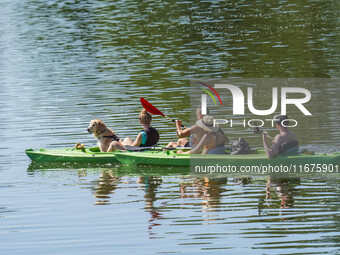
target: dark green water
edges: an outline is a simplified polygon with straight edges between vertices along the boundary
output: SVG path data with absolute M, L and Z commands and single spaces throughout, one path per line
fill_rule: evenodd
M 0 141 L 0 254 L 207 254 L 337 254 L 339 250 L 339 180 L 337 176 L 309 177 L 284 180 L 255 177 L 244 179 L 230 177 L 207 180 L 198 177 L 183 175 L 181 170 L 116 165 L 104 168 L 31 165 L 23 150 L 29 148 L 71 147 L 78 141 L 92 147 L 96 142 L 86 130 L 91 119 L 101 118 L 122 137 L 135 136 L 140 129 L 137 119 L 141 108 L 138 97 L 143 96 L 170 116 L 189 122 L 189 79 L 238 78 L 337 78 L 339 73 L 338 21 L 339 5 L 338 1 L 301 1 L 294 3 L 287 1 L 136 1 L 34 1 L 2 0 L 0 11 L 0 116 L 1 122 Z M 295 131 L 304 147 L 317 151 L 339 151 L 339 86 L 331 85 L 315 89 L 311 108 L 318 122 L 305 123 Z M 160 130 L 162 145 L 175 138 L 173 125 L 161 117 L 155 117 L 153 123 Z M 228 132 L 230 138 L 244 137 L 254 146 L 259 146 L 261 139 L 244 130 Z

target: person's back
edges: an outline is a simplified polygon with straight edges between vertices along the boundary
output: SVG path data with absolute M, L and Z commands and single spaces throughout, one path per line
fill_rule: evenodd
M 265 150 L 269 158 L 275 157 L 278 154 L 287 154 L 285 153 L 290 152 L 292 153 L 297 152 L 298 148 L 298 142 L 296 137 L 295 134 L 289 131 L 288 128 L 283 125 L 283 122 L 286 122 L 286 126 L 289 123 L 288 118 L 286 115 L 279 115 L 274 117 L 276 124 L 277 129 L 279 130 L 280 134 L 276 135 L 273 141 L 273 143 L 271 147 L 269 147 L 267 140 L 268 133 L 265 131 L 261 134 L 263 134 L 263 141 Z
M 278 144 L 279 148 L 278 154 L 285 154 L 287 150 L 291 149 L 293 147 L 298 146 L 297 138 L 296 138 L 295 134 L 287 130 L 286 131 L 281 133 L 277 135 L 274 139 Z
M 226 139 L 225 135 L 221 129 L 217 130 L 219 131 L 213 133 L 209 133 L 209 136 L 208 141 L 203 152 L 205 154 L 226 154 L 225 151 L 225 147 Z

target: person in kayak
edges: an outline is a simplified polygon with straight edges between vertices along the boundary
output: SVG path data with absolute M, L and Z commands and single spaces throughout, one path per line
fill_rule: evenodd
M 126 150 L 125 145 L 133 146 L 138 147 L 145 147 L 154 146 L 158 143 L 159 139 L 159 134 L 157 130 L 151 126 L 152 117 L 150 113 L 149 113 L 144 109 L 140 112 L 139 119 L 140 123 L 143 127 L 143 128 L 137 136 L 135 140 L 132 139 L 128 137 L 124 139 L 124 141 L 121 140 L 112 142 L 110 146 L 109 151 L 120 150 Z
M 200 127 L 196 125 L 193 126 L 189 128 L 181 129 L 182 124 L 182 120 L 176 120 L 176 133 L 178 138 L 179 138 L 177 142 L 170 142 L 166 147 L 176 148 L 177 147 L 189 147 L 194 148 L 198 143 L 201 139 L 205 133 L 205 131 Z M 203 116 L 201 106 L 199 106 L 196 111 L 196 116 L 198 121 L 199 120 L 203 118 Z M 209 109 L 207 109 L 207 114 L 209 114 Z M 190 141 L 186 138 L 186 137 L 190 137 Z
M 190 151 L 184 152 L 180 150 L 176 153 L 183 154 L 197 154 L 202 152 L 202 154 L 225 154 L 225 144 L 228 140 L 224 133 L 216 123 L 214 126 L 214 119 L 211 115 L 206 115 L 201 119 L 196 122 L 196 125 L 201 128 L 204 132 L 204 134 L 197 145 L 192 149 Z
M 267 140 L 268 134 L 265 130 L 262 133 L 263 142 L 265 151 L 269 158 L 273 158 L 274 157 L 278 154 L 292 154 L 297 152 L 298 150 L 298 142 L 296 137 L 293 133 L 289 131 L 287 127 L 284 127 L 282 123 L 284 122 L 285 125 L 289 125 L 288 117 L 285 115 L 275 115 L 274 118 L 276 126 L 276 127 L 280 133 L 273 140 L 272 146 L 270 147 Z

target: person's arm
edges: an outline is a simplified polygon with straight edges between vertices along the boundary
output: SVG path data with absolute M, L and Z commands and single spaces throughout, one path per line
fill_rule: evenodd
M 134 146 L 139 147 L 141 145 L 142 141 L 142 134 L 143 136 L 142 132 L 138 134 L 135 140 L 131 146 Z
M 272 146 L 270 147 L 267 140 L 268 133 L 265 130 L 262 134 L 264 147 L 266 153 L 269 158 L 273 158 L 274 157 L 278 154 L 279 150 L 279 145 L 280 135 L 277 135 L 274 140 Z
M 182 121 L 180 120 L 176 120 L 176 133 L 178 138 L 190 137 L 190 132 L 191 132 L 190 128 L 187 128 L 183 130 L 181 129 Z

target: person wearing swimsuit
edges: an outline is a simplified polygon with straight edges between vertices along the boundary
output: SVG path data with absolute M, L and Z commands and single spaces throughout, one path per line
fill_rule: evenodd
M 139 119 L 140 123 L 143 127 L 143 128 L 137 136 L 135 140 L 132 139 L 128 137 L 124 139 L 124 141 L 121 140 L 112 142 L 110 146 L 109 151 L 119 150 L 123 150 L 127 149 L 124 146 L 126 145 L 138 147 L 145 147 L 154 146 L 158 143 L 159 139 L 159 134 L 157 130 L 151 126 L 152 117 L 150 113 L 149 113 L 144 109 L 140 112 Z
M 167 148 L 172 147 L 170 148 L 183 147 L 187 147 L 194 148 L 198 143 L 201 139 L 205 133 L 205 132 L 202 128 L 195 125 L 189 128 L 181 129 L 182 121 L 180 120 L 176 120 L 176 133 L 178 138 L 179 138 L 177 142 L 172 141 L 166 146 Z M 197 121 L 203 118 L 201 106 L 199 106 L 196 110 Z M 209 109 L 207 109 L 207 113 L 209 114 Z M 186 138 L 190 137 L 190 141 Z
M 205 132 L 201 139 L 195 148 L 187 152 L 179 151 L 176 153 L 183 154 L 196 154 L 200 153 L 205 154 L 225 154 L 224 147 L 225 144 L 228 139 L 223 132 L 216 123 L 214 126 L 214 119 L 212 116 L 206 115 L 201 119 L 196 122 L 197 126 L 202 128 Z

